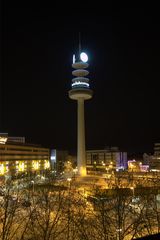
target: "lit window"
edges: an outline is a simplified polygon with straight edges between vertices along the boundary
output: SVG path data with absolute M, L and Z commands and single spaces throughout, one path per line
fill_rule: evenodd
M 37 170 L 38 168 L 39 170 L 39 162 L 37 161 L 33 161 L 32 163 L 33 169 Z
M 45 160 L 44 167 L 46 169 L 50 168 L 50 164 L 49 161 Z
M 3 175 L 5 171 L 4 166 L 4 164 L 0 164 L 0 175 Z
M 18 171 L 23 172 L 25 168 L 25 166 L 24 162 L 19 162 L 18 169 Z

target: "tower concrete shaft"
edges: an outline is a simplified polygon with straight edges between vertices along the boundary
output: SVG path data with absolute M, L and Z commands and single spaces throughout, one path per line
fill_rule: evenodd
M 84 100 L 83 98 L 79 98 L 77 101 L 77 124 L 78 126 L 77 131 L 78 129 L 77 135 L 78 133 L 77 144 L 78 148 L 77 149 L 77 160 L 78 174 L 81 176 L 86 176 L 86 162 L 85 145 L 85 126 L 84 109 Z

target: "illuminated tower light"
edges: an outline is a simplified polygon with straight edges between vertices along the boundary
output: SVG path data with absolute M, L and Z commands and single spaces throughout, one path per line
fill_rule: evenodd
M 88 61 L 88 57 L 86 53 L 85 52 L 81 52 L 83 53 L 80 53 L 80 58 L 82 61 L 82 62 L 86 63 Z
M 74 86 L 78 87 L 80 86 L 84 87 L 88 87 L 89 89 L 89 83 L 79 81 L 77 82 L 72 83 L 72 87 L 76 87 Z
M 86 62 L 88 61 L 88 57 L 86 53 L 82 52 L 83 53 L 80 53 L 78 57 L 78 61 L 76 61 L 76 58 L 74 54 L 73 58 L 73 62 L 72 66 L 75 70 L 72 71 L 72 75 L 76 77 L 72 79 L 72 88 L 69 92 L 69 97 L 74 100 L 77 100 L 77 121 L 78 119 L 77 126 L 78 124 L 77 131 L 77 160 L 78 174 L 81 176 L 86 176 L 86 172 L 85 145 L 85 129 L 84 108 L 84 101 L 92 98 L 93 92 L 90 88 L 89 83 L 89 79 L 85 77 L 89 74 L 89 71 L 85 69 L 90 65 Z

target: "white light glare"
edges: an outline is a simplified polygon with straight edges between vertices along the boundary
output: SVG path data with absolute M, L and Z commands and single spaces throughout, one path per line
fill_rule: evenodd
M 88 83 L 82 82 L 78 81 L 80 82 L 74 82 L 72 85 L 72 87 L 78 85 L 83 85 L 89 87 L 89 84 Z
M 80 55 L 80 59 L 84 62 L 87 62 L 88 61 L 88 57 L 86 53 L 82 52 Z
M 73 64 L 74 64 L 76 60 L 75 57 L 75 53 L 73 56 Z

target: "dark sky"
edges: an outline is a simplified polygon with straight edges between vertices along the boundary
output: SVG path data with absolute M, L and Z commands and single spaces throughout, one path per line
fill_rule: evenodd
M 78 49 L 78 35 L 81 31 L 82 48 L 89 56 L 90 85 L 94 92 L 93 99 L 85 102 L 86 131 L 86 149 L 103 148 L 107 146 L 117 146 L 129 152 L 152 152 L 154 142 L 160 142 L 160 26 L 158 6 L 129 6 L 124 8 L 123 6 L 109 7 L 103 12 L 94 10 L 75 8 L 65 14 L 58 8 L 45 4 L 36 6 L 20 6 L 14 2 L 14 5 L 2 4 L 1 59 L 1 86 L 0 132 L 7 132 L 12 136 L 25 136 L 27 142 L 41 144 L 52 148 L 74 150 L 76 149 L 76 102 L 68 98 L 68 91 L 70 87 L 72 76 L 72 56 Z

